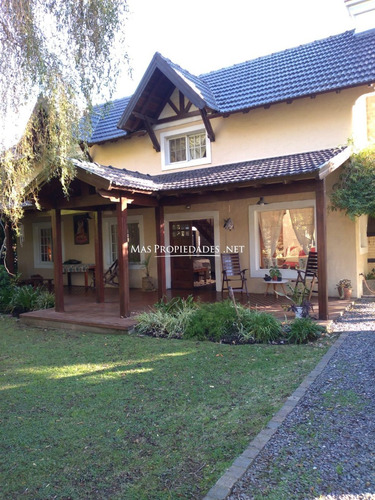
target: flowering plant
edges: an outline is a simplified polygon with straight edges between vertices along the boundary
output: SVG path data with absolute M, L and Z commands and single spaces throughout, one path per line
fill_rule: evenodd
M 336 288 L 346 288 L 351 289 L 352 287 L 351 280 L 347 279 L 341 279 L 336 286 L 338 287 Z

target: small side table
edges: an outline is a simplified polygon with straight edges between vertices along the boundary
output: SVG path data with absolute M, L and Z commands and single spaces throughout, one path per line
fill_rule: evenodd
M 279 285 L 285 295 L 287 294 L 285 289 L 284 285 L 290 281 L 284 279 L 280 281 L 276 281 L 270 280 L 272 281 L 266 281 L 266 287 L 265 296 L 269 295 L 268 294 L 269 288 L 272 284 L 273 287 L 273 291 L 276 296 L 276 299 L 278 299 L 278 296 L 276 292 L 276 286 Z

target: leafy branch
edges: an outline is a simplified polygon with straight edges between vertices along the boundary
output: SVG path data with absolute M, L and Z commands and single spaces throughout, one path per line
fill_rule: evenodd
M 365 214 L 375 216 L 375 145 L 352 155 L 347 165 L 343 167 L 342 173 L 337 184 L 333 186 L 333 190 L 330 197 L 332 210 L 341 210 L 352 219 Z

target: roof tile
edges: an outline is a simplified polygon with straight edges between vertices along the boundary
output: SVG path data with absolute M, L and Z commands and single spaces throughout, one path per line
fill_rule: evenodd
M 143 190 L 155 192 L 164 192 L 196 188 L 201 188 L 255 181 L 260 180 L 309 174 L 316 172 L 346 148 L 342 147 L 270 158 L 247 161 L 223 165 L 157 175 L 153 176 L 125 169 L 121 169 L 78 160 L 73 160 L 76 166 L 110 181 L 114 187 Z

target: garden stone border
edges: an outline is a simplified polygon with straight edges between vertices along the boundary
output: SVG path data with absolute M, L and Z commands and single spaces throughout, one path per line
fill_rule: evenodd
M 203 500 L 225 500 L 230 494 L 236 482 L 240 480 L 252 463 L 287 417 L 296 406 L 316 379 L 319 376 L 340 347 L 347 338 L 349 334 L 344 331 L 334 343 L 312 371 L 307 375 L 300 385 L 286 401 L 282 407 L 273 417 L 268 423 L 266 427 L 251 441 L 246 449 L 233 463 L 209 491 Z

